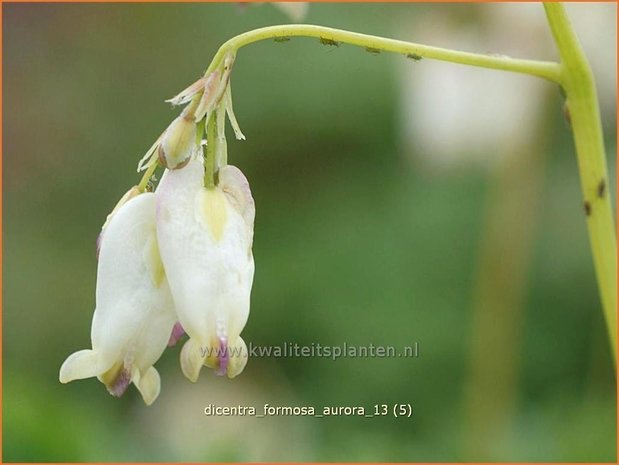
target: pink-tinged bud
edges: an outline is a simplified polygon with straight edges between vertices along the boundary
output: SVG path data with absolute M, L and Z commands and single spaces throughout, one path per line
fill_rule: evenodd
M 166 130 L 164 134 L 160 145 L 158 149 L 158 157 L 162 165 L 171 170 L 182 168 L 187 164 L 197 148 L 197 130 L 193 115 L 188 114 L 177 117 Z

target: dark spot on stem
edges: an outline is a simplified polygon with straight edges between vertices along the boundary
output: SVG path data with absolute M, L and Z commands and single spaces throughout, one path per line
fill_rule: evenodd
M 279 43 L 286 42 L 290 41 L 290 37 L 286 36 L 282 36 L 280 37 L 276 37 L 275 36 L 274 41 Z
M 320 40 L 321 44 L 331 46 L 339 47 L 340 43 L 332 39 L 323 37 L 320 37 Z
M 571 116 L 568 101 L 565 101 L 563 105 L 563 112 L 564 118 L 568 125 L 569 126 L 571 127 Z
M 406 58 L 412 59 L 412 60 L 416 61 L 420 61 L 423 57 L 417 54 L 412 53 L 408 53 L 407 55 L 406 53 Z
M 365 50 L 369 53 L 374 54 L 376 55 L 381 53 L 381 50 L 373 47 L 365 47 Z
M 590 216 L 592 211 L 592 209 L 591 204 L 587 201 L 585 201 L 584 204 L 584 209 L 586 216 Z
M 599 182 L 597 189 L 597 194 L 599 198 L 603 198 L 606 192 L 606 183 L 604 179 L 601 179 Z

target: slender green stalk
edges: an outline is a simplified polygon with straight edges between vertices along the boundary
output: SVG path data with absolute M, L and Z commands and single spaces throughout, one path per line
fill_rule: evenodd
M 207 118 L 208 121 L 206 125 L 207 137 L 207 143 L 205 153 L 205 172 L 204 176 L 205 186 L 208 188 L 213 188 L 216 184 L 215 176 L 216 166 L 216 148 L 217 140 L 216 134 L 217 126 L 216 115 L 214 115 L 210 118 Z
M 216 54 L 206 72 L 206 75 L 218 67 L 228 52 L 235 53 L 239 48 L 259 41 L 296 36 L 312 37 L 319 38 L 324 44 L 335 45 L 342 43 L 360 46 L 367 49 L 399 53 L 414 59 L 426 58 L 455 63 L 500 70 L 529 74 L 557 82 L 559 78 L 559 67 L 557 63 L 532 60 L 516 59 L 505 56 L 488 55 L 458 51 L 358 33 L 314 25 L 280 25 L 257 29 L 239 35 L 229 40 L 222 45 Z
M 544 8 L 561 57 L 560 81 L 566 95 L 569 114 L 575 143 L 588 228 L 595 269 L 613 356 L 616 362 L 617 332 L 617 297 L 616 290 L 617 274 L 616 241 L 614 222 L 612 212 L 605 152 L 597 93 L 593 74 L 579 42 L 571 26 L 563 5 L 559 3 L 545 3 Z
M 155 161 L 147 168 L 138 185 L 138 188 L 141 193 L 145 192 L 147 188 L 149 180 L 150 180 L 159 164 Z

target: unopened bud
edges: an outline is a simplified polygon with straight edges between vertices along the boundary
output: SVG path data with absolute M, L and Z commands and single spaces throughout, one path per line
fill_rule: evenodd
M 161 143 L 158 149 L 158 157 L 162 165 L 171 170 L 182 168 L 187 164 L 197 145 L 196 143 L 197 131 L 196 125 L 192 116 L 186 115 L 181 115 L 174 120 L 166 130 Z

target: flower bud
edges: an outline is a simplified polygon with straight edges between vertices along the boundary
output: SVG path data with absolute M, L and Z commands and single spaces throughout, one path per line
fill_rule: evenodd
M 197 130 L 193 116 L 188 114 L 177 117 L 166 130 L 158 149 L 158 157 L 162 165 L 171 170 L 182 168 L 187 164 L 197 147 Z

